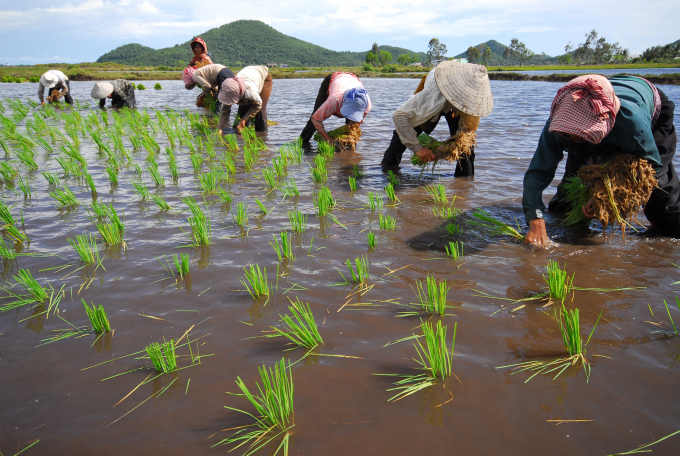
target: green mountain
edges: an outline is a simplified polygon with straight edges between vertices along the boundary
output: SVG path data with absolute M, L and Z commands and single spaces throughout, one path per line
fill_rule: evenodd
M 487 46 L 491 49 L 492 54 L 489 65 L 500 65 L 507 64 L 503 57 L 504 52 L 507 46 L 495 40 L 490 40 L 476 46 L 480 51 L 480 58 Z M 553 57 L 543 54 L 536 54 L 534 58 L 531 61 L 532 64 L 545 64 L 556 63 L 557 59 Z M 466 51 L 455 56 L 454 58 L 467 58 Z
M 336 52 L 286 35 L 260 21 L 252 20 L 238 20 L 207 31 L 200 35 L 206 42 L 213 62 L 231 66 L 274 63 L 284 63 L 290 66 L 360 66 L 365 60 L 367 52 Z M 138 44 L 128 44 L 115 49 L 101 56 L 96 62 L 111 62 L 139 66 L 183 66 L 193 57 L 189 48 L 190 40 L 170 48 L 154 49 Z M 388 46 L 380 46 L 380 49 L 389 51 L 395 61 L 401 53 L 414 54 L 410 50 Z M 421 59 L 425 58 L 425 53 L 419 53 Z

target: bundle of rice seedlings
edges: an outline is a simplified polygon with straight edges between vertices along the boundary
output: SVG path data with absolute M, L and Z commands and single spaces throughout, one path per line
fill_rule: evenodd
M 8 245 L 5 244 L 4 240 L 0 239 L 0 257 L 4 259 L 5 260 L 14 260 L 16 257 L 16 252 L 13 247 L 11 243 Z
M 97 306 L 92 303 L 92 307 L 88 306 L 85 300 L 81 298 L 81 300 L 85 308 L 88 317 L 91 323 L 93 328 L 96 333 L 101 333 L 107 331 L 111 331 L 111 328 L 109 320 L 104 308 L 102 305 Z
M 146 90 L 146 88 L 143 84 L 139 83 L 141 84 L 138 84 L 136 88 L 138 89 L 136 90 Z
M 237 444 L 233 450 L 249 443 L 248 449 L 244 456 L 249 456 L 269 444 L 282 434 L 285 434 L 273 455 L 274 456 L 282 449 L 284 456 L 288 456 L 289 435 L 288 430 L 294 425 L 293 400 L 294 387 L 290 365 L 286 370 L 285 359 L 281 359 L 269 372 L 264 365 L 259 370 L 262 386 L 256 382 L 258 393 L 251 393 L 241 378 L 237 377 L 236 382 L 242 393 L 236 395 L 246 398 L 257 409 L 255 414 L 228 406 L 224 407 L 247 415 L 255 420 L 254 426 L 259 428 L 253 431 L 240 430 L 229 437 L 218 442 L 213 446 L 222 445 Z
M 567 296 L 573 289 L 573 283 L 574 275 L 573 273 L 570 279 L 565 269 L 561 269 L 559 263 L 551 260 L 548 263 L 547 268 L 548 276 L 544 278 L 548 286 L 550 301 L 554 300 L 563 303 Z
M 349 182 L 350 190 L 354 193 L 357 189 L 356 183 L 356 179 L 353 177 L 349 177 Z
M 373 192 L 367 192 L 367 195 L 369 203 L 369 207 L 371 211 L 382 210 L 384 206 L 383 200 L 382 196 L 374 194 Z
M 472 215 L 480 221 L 467 221 L 466 223 L 476 226 L 480 226 L 485 228 L 493 235 L 504 235 L 512 237 L 516 240 L 523 242 L 525 241 L 525 237 L 522 233 L 518 220 L 516 229 L 496 219 L 487 212 L 481 209 L 476 209 Z
M 431 197 L 433 201 L 441 203 L 448 203 L 448 198 L 446 192 L 446 187 L 442 184 L 432 184 L 434 185 L 429 185 L 424 188 Z
M 237 141 L 237 140 L 234 134 L 227 134 L 222 137 L 223 141 L 226 145 L 226 146 L 229 151 L 234 152 L 238 151 L 239 147 Z
M 412 306 L 419 306 L 424 312 L 441 316 L 445 316 L 447 305 L 447 299 L 450 289 L 447 285 L 446 279 L 438 283 L 437 282 L 434 274 L 427 274 L 425 282 L 417 281 L 416 286 L 414 290 L 418 299 L 419 303 L 411 303 Z M 418 314 L 417 312 L 406 312 L 401 315 L 413 315 Z
M 451 257 L 455 260 L 459 259 L 459 258 L 463 257 L 463 242 L 454 241 L 450 241 L 448 245 L 445 245 L 445 249 L 447 256 Z
M 303 304 L 297 297 L 295 302 L 289 298 L 291 304 L 288 308 L 292 315 L 280 315 L 281 320 L 286 328 L 285 330 L 272 326 L 273 334 L 269 334 L 262 336 L 266 338 L 281 337 L 287 337 L 294 345 L 311 349 L 323 343 L 323 340 L 319 334 L 318 327 L 308 302 Z
M 68 186 L 64 186 L 63 190 L 57 188 L 54 192 L 49 193 L 51 197 L 57 200 L 59 207 L 66 207 L 80 204 L 79 200 L 75 196 Z
M 354 282 L 359 284 L 364 285 L 369 276 L 369 264 L 368 260 L 366 256 L 362 256 L 355 259 L 355 267 L 354 269 L 351 262 L 348 258 L 346 261 L 346 265 L 349 273 L 351 277 L 351 282 L 346 279 L 342 273 L 340 273 L 343 278 L 348 283 Z
M 641 207 L 645 205 L 657 183 L 654 169 L 647 161 L 629 154 L 620 154 L 613 157 L 603 165 L 584 165 L 577 174 L 581 181 L 573 180 L 567 186 L 567 198 L 574 206 L 564 223 L 573 223 L 581 219 L 573 212 L 581 210 L 582 202 L 592 199 L 596 218 L 602 225 L 604 229 L 611 225 L 613 229 L 616 224 L 620 225 L 624 236 L 626 227 L 637 221 L 637 215 Z
M 154 86 L 154 89 L 157 90 L 161 90 L 162 88 L 161 84 L 160 83 L 156 83 Z
M 203 163 L 203 159 L 202 155 L 197 153 L 193 153 L 190 157 L 195 174 L 196 173 L 200 172 Z
M 275 235 L 273 235 L 274 243 L 270 242 L 276 253 L 279 261 L 283 261 L 285 259 L 292 261 L 296 258 L 295 257 L 292 251 L 292 247 L 291 240 L 286 232 L 280 232 L 280 245 L 278 240 Z
M 328 214 L 336 204 L 328 187 L 321 187 L 318 193 L 313 196 L 313 202 L 316 208 L 317 214 L 318 217 L 322 217 Z
M 244 278 L 240 279 L 241 283 L 245 286 L 248 292 L 253 298 L 257 298 L 270 295 L 270 283 L 267 281 L 266 268 L 260 269 L 259 265 L 255 264 L 250 264 L 249 268 L 244 268 Z
M 277 187 L 277 176 L 275 170 L 271 168 L 267 167 L 261 170 L 262 177 L 268 188 L 272 189 Z
M 260 210 L 260 213 L 265 216 L 267 215 L 269 211 L 260 200 L 256 198 L 255 200 L 256 204 Z
M 31 192 L 30 185 L 27 180 L 24 180 L 21 176 L 17 179 L 20 189 L 25 197 L 23 198 L 30 198 L 31 196 Z
M 16 152 L 17 158 L 25 165 L 31 170 L 37 170 L 38 166 L 33 157 L 32 153 L 30 151 L 22 150 Z
M 284 177 L 287 173 L 287 161 L 285 156 L 273 157 L 272 164 L 276 173 L 277 177 Z
M 399 177 L 396 176 L 392 170 L 389 170 L 388 173 L 388 179 L 390 183 L 394 186 L 396 186 L 400 184 L 401 183 Z
M 85 179 L 86 184 L 87 184 L 91 191 L 91 192 L 93 195 L 97 193 L 96 190 L 96 186 L 93 178 L 92 175 L 88 174 L 86 174 Z
M 189 274 L 190 270 L 190 262 L 189 255 L 185 253 L 182 253 L 178 256 L 177 254 L 173 254 L 173 261 L 176 269 L 178 273 L 182 279 Z
M 379 221 L 380 229 L 383 230 L 395 230 L 396 228 L 396 219 L 393 217 L 389 215 L 385 215 L 381 214 L 379 214 Z
M 97 240 L 90 234 L 85 234 L 81 235 L 76 235 L 76 239 L 72 239 L 68 238 L 67 240 L 78 254 L 82 262 L 88 265 L 99 264 L 101 261 L 99 256 Z
M 218 186 L 218 182 L 215 173 L 202 173 L 199 177 L 200 186 L 203 192 L 208 194 L 215 193 Z
M 304 214 L 298 210 L 294 211 L 288 211 L 288 215 L 291 227 L 292 230 L 296 233 L 304 233 L 306 229 L 307 219 L 308 215 Z
M 311 164 L 309 165 L 312 175 L 314 182 L 322 182 L 327 180 L 327 171 L 324 158 L 320 155 L 316 155 L 314 159 L 314 163 L 316 164 L 316 167 L 312 167 Z
M 182 199 L 183 202 L 188 205 L 191 212 L 192 212 L 192 216 L 188 217 L 188 221 L 192 229 L 192 235 L 195 246 L 206 246 L 210 244 L 212 234 L 211 227 L 211 223 L 209 215 L 206 215 L 200 207 L 192 197 L 187 197 Z
M 161 344 L 154 342 L 146 347 L 146 351 L 154 366 L 157 372 L 162 373 L 168 373 L 177 370 L 177 356 L 175 351 L 176 347 L 174 340 L 172 338 L 169 342 L 165 342 Z
M 248 224 L 248 207 L 247 203 L 243 202 L 238 202 L 237 204 L 236 213 L 234 217 L 234 220 L 236 224 L 242 227 Z
M 52 89 L 46 99 L 49 103 L 59 103 L 59 99 L 63 97 L 65 95 L 66 91 L 67 90 L 64 90 Z
M 418 136 L 418 140 L 422 146 L 432 151 L 435 156 L 435 162 L 443 159 L 448 161 L 453 162 L 470 155 L 473 147 L 476 143 L 476 132 L 472 131 L 458 131 L 455 135 L 443 142 L 439 141 L 424 133 Z M 426 164 L 422 162 L 416 154 L 413 154 L 411 161 L 414 166 L 422 166 Z
M 42 303 L 50 296 L 47 292 L 33 277 L 29 269 L 20 269 L 14 277 L 15 281 L 27 291 L 32 302 Z
M 399 391 L 396 395 L 390 398 L 388 402 L 399 400 L 435 384 L 438 377 L 443 381 L 452 374 L 452 366 L 457 328 L 457 322 L 454 326 L 451 348 L 449 351 L 447 340 L 447 327 L 439 319 L 436 324 L 429 322 L 421 322 L 421 328 L 425 342 L 425 346 L 414 335 L 415 341 L 414 346 L 418 356 L 413 358 L 419 365 L 418 369 L 425 373 L 408 375 L 392 374 L 375 374 L 377 375 L 401 377 L 403 379 L 395 382 L 396 387 L 387 391 Z
M 369 249 L 374 249 L 376 245 L 376 241 L 375 234 L 371 232 L 370 231 L 367 235 L 367 237 L 368 245 Z
M 320 141 L 317 146 L 318 154 L 321 156 L 325 159 L 332 159 L 335 153 L 335 147 L 332 145 L 324 141 Z
M 452 207 L 448 207 L 440 208 L 434 207 L 430 210 L 432 210 L 433 215 L 439 218 L 447 219 L 451 219 L 451 218 L 455 219 L 460 212 L 459 208 Z
M 396 203 L 399 199 L 396 196 L 393 184 L 390 182 L 385 188 L 386 193 L 388 197 L 391 201 Z
M 344 150 L 352 150 L 356 148 L 356 144 L 359 142 L 362 133 L 360 124 L 351 124 L 347 125 L 344 125 L 328 132 L 328 135 L 338 143 Z M 314 134 L 314 139 L 317 143 L 321 143 L 324 139 L 317 133 Z
M 113 167 L 106 167 L 105 169 L 110 181 L 112 185 L 113 186 L 118 183 L 118 172 L 117 168 Z
M 114 223 L 97 223 L 96 226 L 105 243 L 109 246 L 113 246 L 119 244 L 123 242 L 123 233 L 120 229 L 119 226 Z
M 290 179 L 286 180 L 281 188 L 281 190 L 284 196 L 292 198 L 300 195 L 298 188 L 296 180 L 294 179 Z
M 232 197 L 230 193 L 222 188 L 218 187 L 216 191 L 216 192 L 222 203 L 231 203 L 232 201 Z
M 20 174 L 17 170 L 5 162 L 0 162 L 0 175 L 2 175 L 3 179 L 9 183 L 10 183 Z
M 164 177 L 160 175 L 159 170 L 155 167 L 149 167 L 148 170 L 150 174 L 154 181 L 157 188 L 160 187 L 164 186 Z
M 150 197 L 149 191 L 147 187 L 141 180 L 137 181 L 133 180 L 131 183 L 135 189 L 136 193 L 140 196 L 142 200 L 146 200 Z
M 459 235 L 460 233 L 460 227 L 458 224 L 450 223 L 446 225 L 446 231 L 451 235 Z

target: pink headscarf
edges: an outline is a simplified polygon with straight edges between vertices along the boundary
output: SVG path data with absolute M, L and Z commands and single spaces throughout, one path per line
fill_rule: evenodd
M 245 84 L 242 78 L 236 76 L 224 80 L 218 94 L 218 100 L 225 105 L 232 105 L 238 103 L 245 92 L 246 88 Z
M 196 70 L 196 68 L 190 66 L 186 68 L 185 68 L 182 75 L 182 79 L 185 84 L 185 86 L 194 84 L 192 77 Z
M 572 80 L 559 90 L 552 104 L 551 111 L 551 124 L 548 131 L 576 135 L 593 144 L 598 144 L 610 132 L 614 125 L 616 116 L 620 108 L 620 101 L 616 95 L 610 82 L 602 75 L 583 75 Z

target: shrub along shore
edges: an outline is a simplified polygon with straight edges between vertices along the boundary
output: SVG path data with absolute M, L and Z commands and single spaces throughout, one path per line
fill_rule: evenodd
M 133 81 L 138 80 L 180 80 L 183 67 L 133 67 L 112 63 L 84 63 L 80 64 L 45 64 L 21 67 L 0 67 L 0 82 L 37 82 L 38 78 L 48 69 L 60 69 L 73 81 L 87 81 L 125 79 Z M 589 69 L 595 71 L 605 69 L 617 69 L 624 73 L 629 69 L 660 68 L 679 68 L 679 72 L 660 75 L 644 75 L 645 78 L 656 84 L 667 84 L 680 85 L 680 64 L 641 64 L 635 65 L 600 66 L 583 66 L 579 67 L 569 66 L 489 67 L 489 77 L 493 80 L 566 82 L 578 74 L 525 75 L 516 71 L 545 70 L 580 70 Z M 270 68 L 273 79 L 323 78 L 331 71 L 346 71 L 355 73 L 360 77 L 401 78 L 421 78 L 428 69 L 421 67 L 390 65 L 372 68 L 360 67 L 287 68 Z M 240 68 L 231 68 L 236 72 Z

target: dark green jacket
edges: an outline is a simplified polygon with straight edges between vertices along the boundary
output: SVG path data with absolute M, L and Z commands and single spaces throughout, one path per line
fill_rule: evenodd
M 585 160 L 602 158 L 604 159 L 617 153 L 629 153 L 648 160 L 657 171 L 662 167 L 660 157 L 652 132 L 652 117 L 654 110 L 654 99 L 653 92 L 649 85 L 642 79 L 630 76 L 615 76 L 609 79 L 621 104 L 614 126 L 608 135 L 598 144 L 589 143 L 577 144 L 555 132 L 551 133 L 549 129 L 551 120 L 547 121 L 542 133 L 536 150 L 524 178 L 524 189 L 522 203 L 527 223 L 532 219 L 541 218 L 545 207 L 542 201 L 542 193 L 550 184 L 554 178 L 559 163 L 564 157 L 564 152 L 575 155 Z

